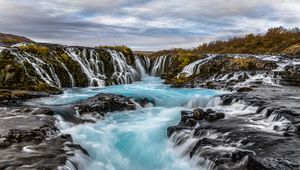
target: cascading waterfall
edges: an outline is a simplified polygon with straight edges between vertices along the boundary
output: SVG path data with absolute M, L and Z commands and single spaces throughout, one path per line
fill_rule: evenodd
M 25 73 L 26 71 L 28 76 L 28 72 L 24 64 L 24 62 L 26 62 L 31 65 L 37 75 L 45 82 L 51 86 L 61 87 L 61 83 L 60 80 L 50 64 L 48 64 L 43 61 L 35 56 L 32 55 L 28 53 L 23 53 L 21 54 L 17 52 L 11 51 L 12 54 L 16 56 L 17 61 L 22 64 L 23 68 L 25 68 Z M 45 70 L 44 67 L 48 69 L 48 71 Z M 49 74 L 50 72 L 50 76 Z
M 149 58 L 145 56 L 144 56 L 140 59 L 141 61 L 143 66 L 147 74 L 148 73 L 149 75 L 150 71 L 151 63 L 150 58 Z
M 141 79 L 137 71 L 131 66 L 126 62 L 126 58 L 125 57 L 122 53 L 112 50 L 107 50 L 111 55 L 112 57 L 114 72 L 112 76 L 112 78 L 116 80 L 118 84 L 127 84 L 131 83 L 135 81 L 141 80 Z
M 74 79 L 72 75 L 68 69 L 65 64 L 56 58 L 56 59 L 66 71 L 67 72 L 71 82 L 71 87 L 75 87 L 75 83 Z
M 139 81 L 149 73 L 150 63 L 150 58 L 143 56 L 135 57 L 135 62 L 131 65 L 127 63 L 127 60 L 123 53 L 112 50 L 105 49 L 110 54 L 110 58 L 102 59 L 99 53 L 93 48 L 62 47 L 61 49 L 67 56 L 66 60 L 70 59 L 70 63 L 65 63 L 65 60 L 60 58 L 60 52 L 49 49 L 50 51 L 48 58 L 36 53 L 22 51 L 19 47 L 9 47 L 11 48 L 1 47 L 0 52 L 6 51 L 14 56 L 16 62 L 20 64 L 27 76 L 31 78 L 36 78 L 53 87 L 57 87 L 61 88 L 66 87 L 75 87 L 80 85 L 80 84 L 76 84 L 78 79 L 77 74 L 71 71 L 80 71 L 87 78 L 89 86 L 95 86 L 102 87 L 106 85 L 123 84 L 127 84 Z M 74 65 L 68 65 L 71 63 L 78 63 L 79 70 L 74 70 Z M 67 81 L 60 80 L 63 78 L 69 80 Z M 81 82 L 81 86 L 86 83 Z
M 166 68 L 167 70 L 169 65 L 170 65 L 171 61 L 171 57 L 167 56 L 161 56 L 155 59 L 151 69 L 150 75 L 153 76 L 159 76 L 166 72 Z
M 191 63 L 183 68 L 183 70 L 177 75 L 180 76 L 182 74 L 186 76 L 186 77 L 190 76 L 194 74 L 199 74 L 200 72 L 201 65 L 205 64 L 208 61 L 216 57 L 218 55 L 213 54 L 209 54 L 211 55 L 207 55 L 209 56 L 203 59 L 200 59 Z
M 141 59 L 137 56 L 135 56 L 135 67 L 140 75 L 141 77 L 145 77 L 147 72 L 146 73 L 146 69 L 144 69 L 148 67 L 144 67 L 142 64 L 142 63 Z
M 72 59 L 80 64 L 82 70 L 90 81 L 89 84 L 91 86 L 105 86 L 105 81 L 101 79 L 103 76 L 100 71 L 101 70 L 103 70 L 103 68 L 100 69 L 98 64 L 95 64 L 95 58 L 97 62 L 98 61 L 99 61 L 97 53 L 92 50 L 89 50 L 85 49 L 82 51 L 73 48 L 69 48 L 66 50 L 68 54 Z M 89 53 L 91 59 L 89 62 L 87 58 L 87 53 Z M 95 70 L 94 71 L 91 67 L 91 65 L 95 65 L 93 66 L 97 69 Z M 82 57 L 79 56 L 83 55 L 82 56 Z

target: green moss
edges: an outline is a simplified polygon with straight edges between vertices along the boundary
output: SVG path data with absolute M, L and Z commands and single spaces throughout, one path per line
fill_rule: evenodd
M 43 83 L 39 83 L 37 84 L 36 84 L 30 87 L 30 90 L 39 91 L 47 92 L 53 94 L 57 94 L 62 92 L 62 90 L 56 87 L 53 87 Z
M 285 53 L 289 55 L 300 55 L 300 43 L 296 44 L 295 44 L 285 49 L 284 52 Z
M 245 58 L 233 58 L 225 56 L 221 56 L 219 57 L 214 59 L 202 65 L 200 69 L 200 73 L 197 75 L 193 75 L 185 79 L 184 75 L 183 75 L 178 78 L 177 75 L 171 75 L 166 77 L 166 83 L 172 84 L 176 84 L 175 85 L 184 83 L 189 82 L 196 78 L 199 79 L 203 79 L 205 80 L 214 75 L 219 74 L 223 74 L 238 71 L 246 71 L 267 70 L 271 70 L 276 68 L 277 66 L 275 62 L 270 61 L 266 61 L 260 60 L 256 58 L 251 57 Z M 215 84 L 207 84 L 206 86 L 209 88 L 213 88 Z
M 29 44 L 27 45 L 23 45 L 19 46 L 19 49 L 25 52 L 26 52 L 30 53 L 44 56 L 48 56 L 50 53 L 50 51 L 48 47 L 37 44 Z
M 25 52 L 26 52 L 30 53 L 44 56 L 48 56 L 50 53 L 50 51 L 48 47 L 40 45 L 33 43 L 31 44 L 19 46 L 19 49 Z
M 122 53 L 125 57 L 127 61 L 127 62 L 129 65 L 133 65 L 134 63 L 134 54 L 133 52 L 129 47 L 125 46 L 100 46 L 96 47 L 96 48 L 100 49 L 98 48 L 114 50 Z
M 15 39 L 2 39 L 4 40 L 0 40 L 1 43 L 8 44 L 10 45 L 19 43 L 19 41 Z
M 65 65 L 74 79 L 75 83 L 75 86 L 82 87 L 86 86 L 89 84 L 88 80 L 86 76 L 81 69 L 81 68 L 80 64 L 75 61 L 67 54 L 65 52 L 63 48 L 58 48 L 54 50 L 53 53 L 54 56 L 50 58 L 56 59 L 54 58 L 56 58 Z M 53 60 L 52 63 L 52 64 L 54 67 L 55 72 L 57 73 L 61 81 L 63 87 L 70 87 L 71 85 L 70 78 L 67 72 L 63 67 L 57 60 Z

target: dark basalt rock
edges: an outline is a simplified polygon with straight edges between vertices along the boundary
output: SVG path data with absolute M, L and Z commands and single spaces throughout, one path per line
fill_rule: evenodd
M 299 123 L 295 125 L 297 131 L 296 131 L 300 136 L 300 123 Z
M 203 120 L 207 115 L 207 114 L 203 109 L 199 108 L 195 109 L 193 111 L 193 118 L 197 120 Z
M 300 86 L 300 65 L 289 65 L 291 66 L 286 66 L 284 69 L 284 71 L 276 72 L 275 75 L 280 77 L 280 84 L 284 85 L 299 86 Z
M 146 104 L 150 102 L 145 101 L 148 99 L 139 100 L 135 100 L 132 98 L 114 94 L 106 94 L 102 93 L 104 94 L 99 94 L 84 101 L 76 105 L 76 109 L 78 110 L 80 114 L 95 113 L 95 112 L 103 116 L 108 112 L 120 111 L 131 110 L 137 109 L 137 108 Z
M 249 87 L 240 87 L 242 88 L 238 88 L 237 91 L 238 92 L 248 92 L 253 90 L 253 88 Z
M 229 105 L 233 104 L 233 102 L 243 101 L 246 105 L 254 106 L 258 106 L 262 107 L 267 105 L 267 104 L 261 97 L 245 93 L 230 93 L 232 94 L 228 94 L 220 95 L 220 97 L 223 103 L 223 105 Z
M 30 99 L 42 97 L 46 97 L 50 96 L 50 93 L 37 91 L 18 90 L 12 90 L 4 89 L 0 89 L 0 106 L 16 105 L 25 100 Z
M 171 126 L 167 128 L 167 136 L 169 137 L 175 132 L 182 131 L 180 130 L 185 130 L 189 129 L 190 130 L 194 128 L 189 126 L 184 126 L 178 125 L 176 126 Z
M 217 112 L 210 109 L 207 109 L 205 112 L 204 110 L 200 108 L 197 108 L 192 111 L 181 111 L 181 118 L 180 122 L 177 126 L 173 126 L 169 127 L 167 131 L 167 135 L 170 137 L 174 132 L 179 131 L 185 129 L 193 129 L 198 123 L 202 126 L 204 120 L 208 122 L 214 122 L 218 120 L 226 118 L 224 113 Z
M 0 169 L 56 169 L 61 166 L 65 165 L 68 158 L 76 153 L 82 153 L 82 155 L 89 155 L 86 151 L 78 145 L 72 143 L 72 137 L 67 134 L 60 134 L 59 131 L 55 125 L 56 119 L 52 115 L 54 112 L 46 108 L 39 109 L 39 108 L 20 107 L 4 108 L 0 108 L 0 156 Z
M 205 118 L 205 120 L 210 121 L 208 122 L 213 122 L 218 120 L 221 119 L 225 118 L 225 114 L 223 113 L 212 113 L 208 114 Z
M 193 159 L 198 160 L 197 156 L 202 158 L 197 162 L 201 165 L 205 165 L 209 164 L 212 169 L 237 169 L 258 170 L 256 169 L 273 170 L 288 169 L 292 170 L 300 168 L 300 144 L 298 135 L 300 130 L 299 121 L 300 116 L 297 112 L 288 109 L 283 106 L 273 105 L 263 98 L 253 94 L 241 93 L 232 93 L 228 94 L 220 95 L 221 105 L 229 107 L 237 102 L 245 104 L 245 106 L 250 106 L 257 107 L 257 110 L 250 114 L 254 115 L 252 121 L 261 120 L 265 115 L 265 119 L 279 121 L 284 118 L 291 122 L 283 128 L 279 126 L 273 126 L 275 132 L 262 131 L 251 127 L 257 125 L 244 118 L 251 115 L 234 116 L 223 119 L 225 115 L 210 109 L 204 110 L 200 108 L 196 109 L 192 112 L 186 111 L 181 112 L 181 118 L 180 123 L 176 126 L 172 126 L 168 128 L 167 134 L 176 145 L 180 145 L 192 138 L 197 141 L 195 144 L 191 145 L 186 154 Z M 216 134 L 211 139 L 206 137 L 211 133 Z

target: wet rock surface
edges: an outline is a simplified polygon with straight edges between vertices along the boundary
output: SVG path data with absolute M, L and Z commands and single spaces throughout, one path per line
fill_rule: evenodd
M 300 114 L 298 106 L 290 107 L 287 103 L 281 102 L 278 98 L 276 103 L 269 98 L 277 97 L 274 91 L 270 97 L 267 93 L 264 97 L 256 95 L 267 89 L 259 89 L 251 93 L 237 93 L 225 94 L 218 97 L 204 109 L 199 108 L 192 111 L 182 111 L 180 123 L 176 126 L 169 127 L 167 132 L 169 137 L 178 147 L 189 144 L 185 152 L 193 160 L 199 164 L 214 169 L 246 169 L 250 170 L 263 169 L 269 170 L 278 169 L 290 169 L 292 170 L 300 168 L 300 148 L 299 126 Z M 213 112 L 214 116 L 218 111 L 211 110 L 211 108 L 221 110 L 225 113 L 225 117 L 220 117 L 220 119 L 212 119 L 215 121 L 208 121 L 206 116 Z
M 215 56 L 205 57 L 210 59 L 206 61 L 204 58 L 202 63 L 196 64 L 190 67 L 194 69 L 189 69 L 180 73 L 175 77 L 166 76 L 166 83 L 172 84 L 173 87 L 186 87 L 190 88 L 197 87 L 201 87 L 213 89 L 227 89 L 231 88 L 238 83 L 242 82 L 257 74 L 266 73 L 278 67 L 277 66 L 276 62 L 272 61 L 259 59 L 250 55 L 246 57 L 239 57 L 223 55 L 217 55 Z
M 76 110 L 82 115 L 90 113 L 94 113 L 99 114 L 102 116 L 109 112 L 119 111 L 132 110 L 136 109 L 149 103 L 151 103 L 146 99 L 136 99 L 136 100 L 132 98 L 114 94 L 108 94 L 102 93 L 88 99 L 76 105 Z
M 45 108 L 32 108 L 24 106 L 20 107 L 0 107 L 0 154 L 2 155 L 0 159 L 0 169 L 10 170 L 11 169 L 56 169 L 59 167 L 65 167 L 67 160 L 76 167 L 76 163 L 71 161 L 76 152 L 80 152 L 82 155 L 87 154 L 86 150 L 72 144 L 72 137 L 69 135 L 60 133 L 55 124 L 56 118 L 52 116 L 53 111 Z
M 12 106 L 0 107 L 0 154 L 5 156 L 0 157 L 0 169 L 45 169 L 70 168 L 77 169 L 81 166 L 83 166 L 76 161 L 85 161 L 76 159 L 79 155 L 81 160 L 82 158 L 88 159 L 89 153 L 79 145 L 73 142 L 71 136 L 67 134 L 61 134 L 57 126 L 57 119 L 54 115 L 59 115 L 65 120 L 74 124 L 78 124 L 89 123 L 97 121 L 97 116 L 93 117 L 83 117 L 86 115 L 91 114 L 103 116 L 109 112 L 131 110 L 147 105 L 151 102 L 145 98 L 134 99 L 120 95 L 110 94 L 99 94 L 77 104 L 73 104 L 58 106 L 49 106 L 45 107 L 41 106 L 24 106 L 20 103 Z M 76 115 L 77 110 L 81 116 Z
M 236 92 L 218 96 L 213 100 L 204 108 L 186 112 L 182 112 L 180 123 L 176 126 L 172 126 L 168 128 L 168 135 L 177 147 L 189 145 L 185 152 L 191 159 L 199 164 L 212 169 L 246 169 L 251 170 L 262 169 L 266 170 L 281 169 L 300 169 L 300 148 L 299 133 L 300 107 L 298 106 L 300 93 L 299 84 L 299 60 L 295 58 L 288 58 L 275 56 L 271 57 L 262 56 L 257 58 L 267 61 L 274 62 L 279 66 L 275 67 L 267 67 L 260 70 L 234 70 L 227 70 L 206 77 L 201 76 L 201 70 L 199 75 L 193 75 L 189 78 L 182 78 L 186 80 L 179 83 L 173 83 L 172 87 L 186 87 L 191 88 L 200 87 L 212 89 L 219 89 Z M 212 108 L 215 113 L 220 112 L 225 114 L 224 118 L 220 119 L 216 119 L 217 115 L 206 118 L 207 112 L 211 112 Z M 199 69 L 207 68 L 204 63 Z M 217 56 L 214 60 L 218 60 Z
M 284 71 L 278 72 L 277 73 L 280 78 L 281 79 L 280 84 L 285 85 L 296 86 L 300 86 L 300 65 L 289 65 L 284 68 Z
M 50 94 L 46 92 L 31 91 L 19 90 L 10 90 L 0 89 L 0 106 L 17 105 L 21 103 L 19 102 L 26 101 L 24 100 L 30 99 L 42 97 L 46 97 L 50 96 Z
M 247 92 L 255 90 L 256 87 L 265 86 L 276 86 L 280 85 L 289 86 L 299 86 L 300 79 L 299 78 L 299 67 L 300 60 L 297 58 L 293 58 L 286 56 L 256 56 L 246 55 L 246 59 L 243 55 L 231 58 L 227 56 L 217 56 L 198 66 L 194 65 L 189 71 L 194 71 L 187 75 L 184 72 L 179 74 L 174 78 L 166 76 L 166 83 L 171 84 L 172 87 L 181 88 L 194 88 L 198 87 L 212 89 L 218 89 L 230 91 L 243 92 Z

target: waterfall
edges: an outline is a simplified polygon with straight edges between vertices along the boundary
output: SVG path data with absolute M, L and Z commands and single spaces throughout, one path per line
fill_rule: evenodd
M 100 70 L 103 70 L 103 68 L 99 68 L 99 65 L 95 64 L 95 58 L 97 62 L 98 61 L 99 61 L 98 57 L 99 57 L 97 53 L 93 50 L 89 50 L 85 49 L 83 51 L 77 50 L 73 48 L 68 48 L 67 51 L 68 55 L 75 61 L 79 63 L 83 72 L 84 72 L 86 76 L 89 80 L 90 81 L 89 84 L 91 86 L 105 86 L 105 81 L 101 78 L 105 77 L 101 74 Z M 87 53 L 91 54 L 90 55 L 90 61 L 88 61 L 87 57 Z M 94 71 L 91 67 L 92 64 L 96 69 Z M 79 56 L 82 55 L 82 57 Z
M 207 55 L 209 56 L 203 59 L 200 59 L 191 63 L 183 68 L 183 70 L 177 75 L 180 76 L 182 74 L 186 76 L 187 77 L 188 77 L 194 74 L 199 74 L 200 72 L 200 70 L 201 66 L 210 60 L 216 57 L 218 55 Z
M 166 69 L 167 71 L 169 65 L 170 65 L 171 58 L 167 56 L 161 56 L 157 58 L 156 58 L 153 65 L 151 69 L 150 75 L 155 76 L 159 76 L 166 72 Z
M 151 62 L 149 57 L 143 56 L 141 59 L 141 61 L 146 72 L 147 73 L 149 74 L 150 72 Z
M 40 59 L 39 58 L 28 53 L 23 53 L 21 54 L 17 52 L 9 51 L 15 56 L 16 56 L 17 61 L 21 64 L 25 70 L 26 74 L 29 75 L 25 65 L 24 66 L 24 62 L 26 62 L 31 65 L 37 75 L 46 83 L 51 86 L 60 87 L 61 87 L 61 83 L 60 80 L 57 75 L 54 71 L 52 67 L 53 66 L 51 66 Z M 48 70 L 48 72 L 44 69 L 47 68 Z M 49 74 L 50 72 L 50 76 Z
M 71 82 L 71 87 L 74 87 L 75 86 L 75 82 L 73 77 L 69 70 L 68 69 L 65 64 L 56 58 L 56 59 L 67 72 Z
M 21 49 L 17 47 L 3 48 L 1 46 L 0 51 L 2 54 L 4 50 L 13 55 L 16 61 L 23 69 L 28 78 L 37 79 L 53 87 L 57 87 L 61 88 L 66 87 L 75 87 L 79 76 L 74 71 L 80 71 L 87 78 L 89 86 L 96 86 L 101 87 L 107 84 L 111 85 L 116 84 L 127 84 L 139 81 L 148 74 L 150 66 L 150 58 L 143 56 L 134 56 L 135 58 L 133 65 L 127 64 L 127 59 L 121 52 L 105 49 L 109 54 L 104 60 L 99 52 L 92 48 L 85 48 L 67 47 L 59 49 L 67 55 L 71 62 L 66 63 L 65 61 L 57 57 L 58 51 L 49 48 L 50 52 L 49 56 L 42 56 L 36 53 L 29 52 L 25 52 Z M 78 68 L 74 68 L 73 64 L 78 64 Z M 63 82 L 62 78 L 69 80 Z
M 143 66 L 141 59 L 137 56 L 135 56 L 135 67 L 140 75 L 141 77 L 145 77 L 146 75 L 146 71 L 145 68 L 147 68 Z
M 114 72 L 112 76 L 112 78 L 116 80 L 118 84 L 128 84 L 141 79 L 141 78 L 138 73 L 132 66 L 128 65 L 128 64 L 125 57 L 122 53 L 112 50 L 107 50 L 111 55 L 112 57 Z

